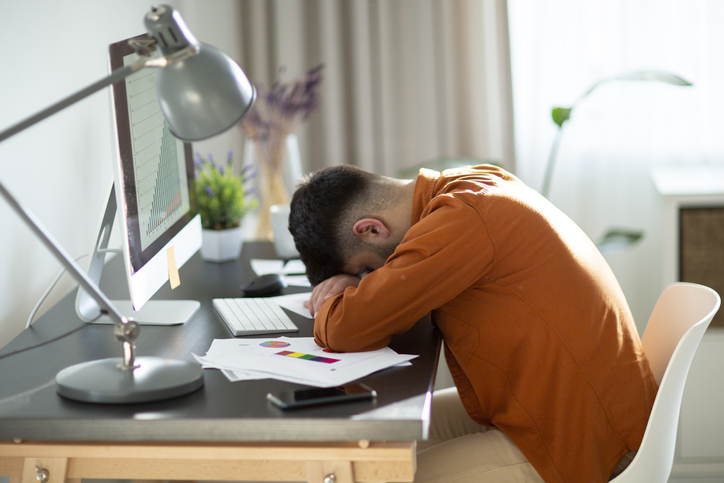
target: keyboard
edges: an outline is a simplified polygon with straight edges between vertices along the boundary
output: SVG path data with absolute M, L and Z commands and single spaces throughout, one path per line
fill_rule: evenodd
M 225 298 L 223 299 L 213 299 L 213 306 L 230 331 L 235 336 L 269 334 L 291 332 L 295 332 L 299 329 L 277 303 L 268 298 Z

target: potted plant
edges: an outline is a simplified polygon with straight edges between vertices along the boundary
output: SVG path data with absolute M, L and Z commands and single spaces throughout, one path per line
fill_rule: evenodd
M 202 258 L 208 261 L 220 262 L 238 259 L 243 243 L 243 231 L 242 218 L 258 204 L 257 200 L 250 200 L 249 195 L 253 193 L 244 186 L 252 176 L 250 167 L 246 165 L 239 176 L 233 173 L 233 151 L 228 151 L 226 164 L 217 164 L 210 153 L 206 158 L 197 153 L 194 160 L 196 179 L 191 195 L 192 210 L 200 214 L 202 226 L 202 243 L 201 252 Z

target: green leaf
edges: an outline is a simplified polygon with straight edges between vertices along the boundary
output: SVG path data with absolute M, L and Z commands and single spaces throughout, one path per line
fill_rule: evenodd
M 636 231 L 621 229 L 609 229 L 599 242 L 596 244 L 601 252 L 611 252 L 624 250 L 629 248 L 638 242 L 643 238 L 644 234 L 642 231 Z
M 554 122 L 560 127 L 562 127 L 563 123 L 569 120 L 572 110 L 572 108 L 554 107 L 551 112 L 551 116 Z
M 248 199 L 244 184 L 246 180 L 244 172 L 240 175 L 234 175 L 231 168 L 231 153 L 226 168 L 222 170 L 210 160 L 199 157 L 196 172 L 196 180 L 191 195 L 192 210 L 201 215 L 202 227 L 210 229 L 224 229 L 239 226 L 243 217 L 252 209 L 257 206 L 258 201 Z

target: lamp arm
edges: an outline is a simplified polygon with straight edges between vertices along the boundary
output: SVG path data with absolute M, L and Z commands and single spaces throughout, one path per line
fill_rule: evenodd
M 34 115 L 12 126 L 4 131 L 0 132 L 0 142 L 5 140 L 41 121 L 106 87 L 122 80 L 134 73 L 146 67 L 163 68 L 194 56 L 200 51 L 198 45 L 190 45 L 185 48 L 167 56 L 153 57 L 144 56 L 128 65 L 115 70 L 108 76 L 98 81 L 54 104 Z
M 125 317 L 113 304 L 72 258 L 52 236 L 35 217 L 32 213 L 25 209 L 0 181 L 0 193 L 12 208 L 78 282 L 96 301 L 104 312 L 115 322 L 114 333 L 115 338 L 122 342 L 123 348 L 122 363 L 117 366 L 122 370 L 133 370 L 136 366 L 133 342 L 138 338 L 140 330 L 138 323 Z
M 0 193 L 6 200 L 11 207 L 41 240 L 45 245 L 62 264 L 74 277 L 85 290 L 87 290 L 115 322 L 124 324 L 128 323 L 128 319 L 119 312 L 113 305 L 109 299 L 101 292 L 95 284 L 72 258 L 43 226 L 32 213 L 25 209 L 11 193 L 7 189 L 0 181 Z
M 135 321 L 127 319 L 111 302 L 72 258 L 42 225 L 30 211 L 26 210 L 0 181 L 0 193 L 13 209 L 85 290 L 89 293 L 102 309 L 115 323 L 114 336 L 123 343 L 123 363 L 120 368 L 126 370 L 132 370 L 135 366 L 133 348 L 133 342 L 137 339 L 139 332 L 139 326 Z M 110 75 L 71 95 L 34 115 L 14 125 L 0 133 L 0 142 L 5 140 L 100 90 L 122 80 L 145 67 L 162 67 L 168 64 L 168 59 L 143 57 L 133 63 L 115 70 Z
M 0 132 L 0 142 L 1 142 L 20 132 L 45 119 L 81 100 L 98 91 L 114 83 L 121 81 L 130 75 L 146 66 L 149 59 L 143 58 L 136 62 L 120 68 L 114 71 L 108 76 L 54 104 L 32 116 L 12 126 L 4 131 Z
M 0 194 L 52 253 L 71 274 L 79 284 L 99 305 L 102 313 L 106 314 L 115 322 L 114 337 L 123 343 L 123 361 L 117 368 L 130 371 L 136 368 L 133 342 L 138 338 L 140 328 L 137 322 L 128 319 L 118 310 L 93 281 L 42 225 L 30 211 L 26 210 L 0 181 Z M 150 51 L 142 50 L 153 45 L 142 44 L 137 51 L 141 57 L 129 65 L 117 69 L 106 77 L 67 97 L 32 116 L 0 132 L 0 142 L 9 138 L 104 88 L 121 81 L 130 75 L 146 67 L 163 68 L 194 56 L 199 53 L 199 45 L 192 44 L 168 55 L 156 57 L 149 56 Z

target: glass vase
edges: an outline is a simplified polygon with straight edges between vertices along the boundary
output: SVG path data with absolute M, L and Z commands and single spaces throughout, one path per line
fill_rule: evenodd
M 270 208 L 275 205 L 288 204 L 290 200 L 288 192 L 284 183 L 281 170 L 273 169 L 262 162 L 259 182 L 261 190 L 261 199 L 259 215 L 259 222 L 257 230 L 257 238 L 263 240 L 273 240 L 273 235 Z
M 291 198 L 290 194 L 297 180 L 301 174 L 300 158 L 297 138 L 295 134 L 289 134 L 283 141 L 269 144 L 269 141 L 252 140 L 250 145 L 254 148 L 244 152 L 246 156 L 250 156 L 258 174 L 256 179 L 260 202 L 256 238 L 260 240 L 268 240 L 273 241 L 273 233 L 270 210 L 271 206 L 288 204 Z

